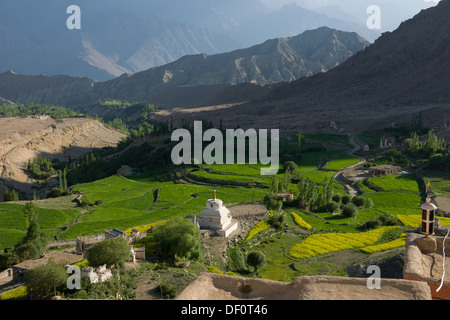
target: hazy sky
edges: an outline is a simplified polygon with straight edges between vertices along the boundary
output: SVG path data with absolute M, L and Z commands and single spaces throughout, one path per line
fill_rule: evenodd
M 366 10 L 371 5 L 378 5 L 381 10 L 382 27 L 383 31 L 391 31 L 397 28 L 400 23 L 405 20 L 411 18 L 422 10 L 436 5 L 441 0 L 261 0 L 269 9 L 276 10 L 280 9 L 283 5 L 295 3 L 307 9 L 316 9 L 331 6 L 337 6 L 341 10 L 352 15 L 356 19 L 360 20 L 362 22 L 366 21 L 368 17 Z

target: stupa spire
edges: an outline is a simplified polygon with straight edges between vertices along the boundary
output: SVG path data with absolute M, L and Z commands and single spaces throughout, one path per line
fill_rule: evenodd
M 216 191 L 217 190 L 213 189 L 213 198 L 211 199 L 216 200 Z

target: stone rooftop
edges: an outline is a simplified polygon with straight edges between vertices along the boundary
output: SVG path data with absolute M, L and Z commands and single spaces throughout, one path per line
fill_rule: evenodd
M 426 282 L 430 287 L 433 299 L 444 299 L 449 300 L 450 298 L 450 238 L 447 238 L 445 242 L 445 269 L 446 271 L 442 289 L 437 291 L 440 285 L 443 273 L 443 243 L 444 237 L 433 236 L 429 237 L 425 237 L 424 235 L 411 233 L 407 235 L 406 239 L 405 260 L 405 264 L 403 272 L 405 279 Z
M 431 300 L 430 287 L 424 282 L 399 279 L 381 279 L 380 289 L 368 289 L 367 284 L 367 279 L 363 278 L 336 277 L 326 276 L 313 276 L 297 277 L 290 283 L 259 279 L 247 278 L 209 273 L 202 273 L 178 296 L 176 300 Z

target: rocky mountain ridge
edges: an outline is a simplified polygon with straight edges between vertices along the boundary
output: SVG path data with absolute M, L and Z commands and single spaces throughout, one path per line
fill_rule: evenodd
M 184 95 L 189 94 L 189 90 L 197 91 L 209 90 L 218 94 L 229 87 L 248 82 L 256 88 L 276 82 L 287 82 L 330 70 L 346 60 L 351 56 L 367 47 L 369 43 L 355 33 L 347 33 L 324 27 L 302 33 L 303 34 L 293 37 L 269 40 L 259 45 L 222 54 L 212 55 L 189 55 L 169 64 L 134 74 L 126 74 L 109 81 L 99 82 L 86 78 L 78 78 L 67 76 L 22 76 L 10 71 L 0 75 L 0 95 L 12 101 L 70 105 L 88 104 L 104 98 L 134 101 L 144 101 L 157 104 L 166 104 L 175 97 L 180 98 L 169 103 L 174 106 L 185 100 Z M 244 88 L 240 85 L 237 90 Z M 193 99 L 192 104 L 197 102 Z

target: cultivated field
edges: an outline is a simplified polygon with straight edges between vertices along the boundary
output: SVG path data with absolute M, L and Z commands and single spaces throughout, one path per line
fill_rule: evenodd
M 242 237 L 226 250 L 226 264 L 216 265 L 222 272 L 230 271 L 239 274 L 245 274 L 250 271 L 242 261 L 244 254 L 250 250 L 261 250 L 266 254 L 267 264 L 258 272 L 266 279 L 289 281 L 295 276 L 320 274 L 345 275 L 345 267 L 369 259 L 376 253 L 377 257 L 392 255 L 404 246 L 404 233 L 417 229 L 417 218 L 420 214 L 421 197 L 418 183 L 413 175 L 396 175 L 369 179 L 370 183 L 376 186 L 378 191 L 365 187 L 362 197 L 373 199 L 373 206 L 369 208 L 359 208 L 357 217 L 344 217 L 340 212 L 330 213 L 325 210 L 313 212 L 295 207 L 284 206 L 283 211 L 271 213 L 284 215 L 286 229 L 278 230 L 274 229 L 268 220 L 253 223 Z M 216 189 L 217 196 L 229 207 L 237 205 L 261 203 L 267 194 L 271 176 L 260 176 L 261 165 L 225 165 L 202 165 L 196 168 L 188 168 L 188 174 L 171 180 L 157 174 L 144 174 L 126 177 L 116 175 L 96 181 L 73 186 L 74 191 L 82 195 L 87 205 L 83 207 L 77 206 L 71 201 L 72 197 L 37 201 L 41 226 L 46 233 L 57 236 L 61 240 L 73 239 L 79 235 L 91 235 L 103 233 L 105 229 L 117 228 L 129 233 L 133 227 L 144 231 L 173 217 L 197 214 L 204 209 L 206 200 L 212 198 L 212 188 Z M 303 152 L 294 177 L 302 175 L 318 184 L 333 177 L 341 170 L 356 163 L 361 159 L 346 155 L 344 150 L 326 150 L 318 152 Z M 27 226 L 26 218 L 22 212 L 23 204 L 0 204 L 0 249 L 14 246 L 25 234 Z M 367 221 L 378 218 L 381 214 L 388 214 L 398 219 L 399 224 L 395 226 L 380 226 L 370 231 L 363 226 Z M 319 136 L 317 141 L 343 143 L 342 137 Z M 344 186 L 333 181 L 333 194 L 346 195 Z M 434 183 L 435 191 L 438 186 L 445 191 L 445 181 L 441 178 Z M 281 165 L 277 180 L 281 182 L 285 172 Z M 296 193 L 298 189 L 296 183 L 290 183 L 289 188 Z M 446 224 L 448 220 L 442 219 L 442 225 Z

